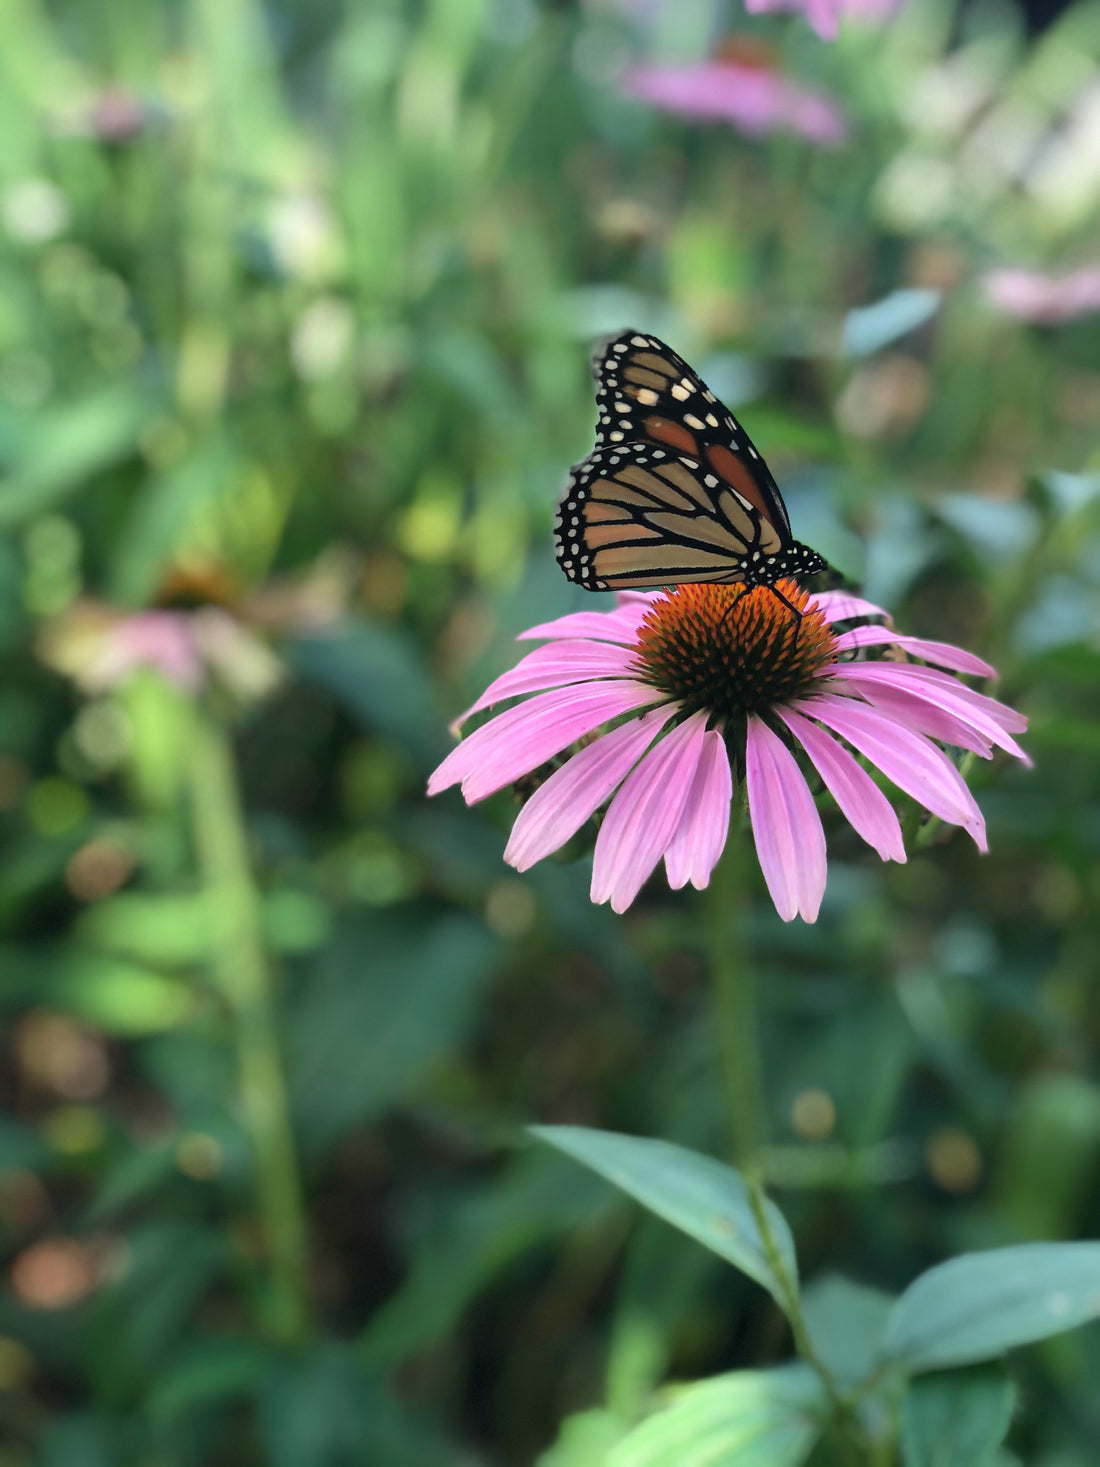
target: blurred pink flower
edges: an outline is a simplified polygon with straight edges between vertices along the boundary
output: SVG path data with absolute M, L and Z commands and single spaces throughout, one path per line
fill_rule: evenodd
M 1100 264 L 1085 266 L 1060 276 L 1055 276 L 1036 271 L 1006 268 L 995 270 L 986 275 L 983 283 L 988 299 L 1006 314 L 1038 324 L 1058 324 L 1077 317 L 1100 311 Z
M 518 814 L 504 855 L 521 872 L 564 845 L 607 800 L 611 800 L 595 841 L 591 898 L 625 911 L 662 857 L 671 887 L 706 887 L 728 836 L 734 765 L 743 772 L 749 815 L 760 864 L 780 918 L 815 921 L 826 884 L 826 848 L 821 818 L 795 752 L 801 749 L 850 824 L 883 859 L 906 860 L 900 824 L 889 800 L 847 745 L 940 820 L 962 826 L 985 851 L 985 820 L 957 768 L 933 739 L 991 757 L 995 745 L 1028 762 L 1011 735 L 1026 728 L 1026 719 L 938 668 L 985 677 L 994 671 L 982 660 L 950 645 L 904 636 L 883 625 L 862 625 L 838 633 L 834 624 L 886 614 L 865 601 L 836 591 L 810 596 L 788 580 L 779 587 L 803 612 L 801 623 L 767 590 L 688 584 L 668 593 L 621 593 L 611 612 L 578 612 L 530 629 L 520 639 L 549 641 L 498 678 L 458 721 L 509 697 L 536 694 L 488 720 L 449 754 L 429 780 L 429 795 L 459 783 L 468 803 L 479 801 L 545 765 L 580 740 L 582 746 L 537 789 Z M 887 646 L 922 661 L 841 661 L 863 648 Z
M 243 595 L 217 564 L 170 570 L 158 589 L 158 607 L 130 612 L 90 598 L 78 599 L 41 627 L 37 649 L 45 662 L 73 680 L 86 692 L 96 696 L 126 682 L 141 668 L 152 669 L 184 691 L 195 693 L 213 680 L 243 700 L 265 696 L 283 679 L 284 665 L 266 644 L 262 633 L 317 631 L 339 620 L 348 603 L 359 571 L 358 557 L 338 546 L 332 546 L 302 571 L 276 577 Z
M 45 662 L 74 680 L 88 694 L 99 695 L 127 682 L 140 669 L 151 669 L 186 692 L 197 692 L 213 676 L 232 692 L 247 698 L 264 696 L 282 679 L 282 664 L 259 637 L 227 609 L 212 604 L 192 609 L 157 609 L 126 613 L 95 601 L 79 600 L 43 628 L 38 647 Z
M 832 100 L 801 85 L 774 68 L 726 59 L 714 59 L 689 65 L 673 66 L 641 65 L 627 71 L 621 83 L 627 92 L 661 109 L 688 118 L 726 121 L 743 133 L 755 137 L 781 129 L 793 130 L 819 145 L 834 145 L 844 140 L 847 130 L 840 110 Z
M 808 22 L 822 39 L 834 40 L 838 37 L 841 18 L 848 17 L 873 20 L 888 17 L 898 9 L 903 0 L 745 0 L 746 11 L 751 14 L 779 11 L 795 11 L 804 13 Z

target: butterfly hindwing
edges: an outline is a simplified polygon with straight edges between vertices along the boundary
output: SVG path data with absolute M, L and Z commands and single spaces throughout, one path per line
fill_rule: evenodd
M 629 330 L 606 341 L 593 358 L 593 368 L 597 383 L 597 448 L 640 442 L 687 455 L 735 489 L 774 529 L 783 545 L 791 541 L 790 523 L 778 486 L 743 428 L 686 362 L 657 337 Z
M 728 482 L 712 472 L 700 457 L 650 442 L 606 443 L 573 469 L 555 528 L 557 557 L 568 577 L 590 589 L 643 588 L 690 582 L 736 583 L 745 579 L 745 562 L 766 565 L 785 543 L 770 520 Z

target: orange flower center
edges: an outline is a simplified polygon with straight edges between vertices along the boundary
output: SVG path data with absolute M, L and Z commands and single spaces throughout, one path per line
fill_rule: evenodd
M 719 724 L 738 720 L 752 713 L 762 713 L 814 688 L 821 670 L 838 659 L 835 642 L 823 612 L 809 607 L 809 594 L 790 579 L 782 579 L 775 588 L 802 614 L 799 618 L 770 588 L 700 584 L 682 585 L 654 603 L 643 621 L 634 650 L 642 665 L 642 678 L 680 703 L 687 712 L 706 710 Z

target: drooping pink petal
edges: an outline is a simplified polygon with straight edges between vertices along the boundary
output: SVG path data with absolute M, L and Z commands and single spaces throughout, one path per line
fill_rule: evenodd
M 518 634 L 517 641 L 589 638 L 629 645 L 634 642 L 648 607 L 640 604 L 628 604 L 603 612 L 582 611 L 568 614 L 549 622 L 539 624 Z
M 706 713 L 695 713 L 657 744 L 633 769 L 612 801 L 596 839 L 591 889 L 591 901 L 600 903 L 609 899 L 614 911 L 621 913 L 629 906 L 671 842 L 685 807 L 704 745 Z
M 983 852 L 987 849 L 984 818 L 957 768 L 933 742 L 886 714 L 847 697 L 823 692 L 795 702 L 794 708 L 834 730 L 874 763 L 895 784 L 944 821 L 964 827 Z
M 594 683 L 542 693 L 496 716 L 468 737 L 450 753 L 428 780 L 428 794 L 433 795 L 460 781 L 468 804 L 484 798 L 537 768 L 579 738 L 613 718 L 662 699 L 661 692 L 636 682 L 623 681 Z
M 889 628 L 878 626 L 861 626 L 839 634 L 835 638 L 837 649 L 842 652 L 870 645 L 888 643 L 897 644 L 913 655 L 954 671 L 986 677 L 995 676 L 995 669 L 973 654 L 947 644 L 899 634 Z
M 809 787 L 792 754 L 760 718 L 754 715 L 748 719 L 746 742 L 746 780 L 751 826 L 760 865 L 779 916 L 786 922 L 800 914 L 807 923 L 816 920 L 825 888 L 827 870 L 824 832 Z
M 885 860 L 907 861 L 900 824 L 890 801 L 853 757 L 834 738 L 808 719 L 790 709 L 779 707 L 776 712 L 806 752 L 842 812 L 859 835 Z
M 888 613 L 883 609 L 857 596 L 841 591 L 826 591 L 813 594 L 810 599 L 810 606 L 822 610 L 830 624 L 867 616 L 877 616 L 888 617 Z
M 965 749 L 984 759 L 993 758 L 993 745 L 975 730 L 969 722 L 965 723 L 931 704 L 920 704 L 884 684 L 860 685 L 857 680 L 849 678 L 838 669 L 832 684 L 832 691 L 850 691 L 864 698 L 873 706 L 891 714 L 907 726 L 933 739 Z
M 1028 718 L 1011 707 L 973 689 L 946 673 L 934 668 L 917 665 L 907 665 L 902 668 L 907 683 L 911 680 L 946 689 L 971 706 L 985 713 L 996 721 L 1005 732 L 1016 733 L 1027 732 Z
M 528 654 L 514 667 L 495 679 L 480 697 L 452 723 L 451 730 L 455 733 L 472 714 L 510 697 L 563 685 L 605 678 L 635 677 L 638 671 L 633 658 L 621 645 L 587 640 L 561 640 L 539 648 Z
M 724 736 L 718 730 L 710 730 L 704 735 L 703 746 L 693 783 L 678 826 L 665 853 L 666 874 L 671 888 L 680 889 L 689 881 L 700 891 L 708 885 L 711 873 L 725 846 L 728 833 L 732 792 L 732 776 Z
M 676 710 L 670 703 L 605 734 L 576 753 L 539 788 L 524 805 L 515 822 L 503 859 L 521 872 L 565 844 L 615 790 Z
M 889 690 L 887 695 L 893 707 L 905 706 L 917 717 L 922 704 L 970 725 L 982 739 L 1006 750 L 1030 766 L 1029 757 L 1005 730 L 993 712 L 982 706 L 982 701 L 996 708 L 1001 706 L 949 679 L 944 685 L 906 676 L 913 670 L 902 664 L 872 663 L 852 663 L 834 669 L 835 675 L 873 704 L 882 702 L 881 690 Z M 970 693 L 970 698 L 960 697 L 961 692 Z

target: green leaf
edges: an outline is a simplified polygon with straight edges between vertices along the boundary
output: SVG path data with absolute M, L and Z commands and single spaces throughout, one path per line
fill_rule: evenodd
M 601 1208 L 600 1183 L 550 1152 L 530 1151 L 511 1157 L 507 1166 L 482 1184 L 468 1187 L 447 1206 L 414 1242 L 406 1281 L 372 1316 L 362 1339 L 363 1358 L 385 1368 L 438 1342 L 451 1330 L 470 1301 L 508 1268 L 547 1239 L 591 1221 Z
M 870 1374 L 892 1305 L 891 1297 L 877 1290 L 858 1284 L 837 1275 L 831 1275 L 816 1280 L 805 1289 L 803 1300 L 804 1318 L 815 1348 L 839 1380 L 845 1384 L 857 1384 Z
M 131 1037 L 163 1032 L 179 1026 L 193 1015 L 197 998 L 189 983 L 122 960 L 77 950 L 69 954 L 61 966 L 51 992 L 53 1002 L 92 1023 L 109 1035 Z
M 1100 1242 L 1020 1245 L 957 1257 L 924 1273 L 902 1294 L 890 1315 L 881 1356 L 913 1373 L 997 1358 L 1006 1350 L 1074 1328 L 1100 1315 Z
M 150 1416 L 161 1430 L 172 1428 L 197 1409 L 232 1398 L 251 1395 L 256 1391 L 272 1363 L 272 1357 L 266 1347 L 248 1340 L 212 1337 L 188 1343 L 166 1362 L 151 1385 L 148 1406 Z
M 537 1126 L 531 1132 L 592 1168 L 659 1216 L 733 1264 L 763 1286 L 783 1305 L 783 1291 L 772 1267 L 752 1209 L 748 1187 L 738 1172 L 711 1158 L 667 1142 L 572 1126 Z M 782 1266 L 791 1283 L 797 1282 L 797 1262 L 788 1223 L 772 1202 L 764 1201 L 765 1211 Z
M 437 704 L 423 656 L 410 638 L 398 629 L 360 621 L 351 622 L 320 635 L 300 638 L 289 649 L 290 662 L 305 677 L 325 688 L 368 728 L 389 737 L 406 748 L 427 769 L 447 752 L 444 714 Z
M 612 1412 L 602 1408 L 595 1408 L 566 1418 L 553 1445 L 538 1457 L 536 1467 L 606 1467 L 610 1450 L 621 1441 L 625 1430 L 624 1423 Z
M 1011 1382 L 1000 1367 L 983 1366 L 968 1370 L 933 1374 L 914 1380 L 906 1396 L 903 1411 L 902 1438 L 904 1467 L 986 1467 L 1007 1433 L 1011 1421 L 1015 1393 Z
M 135 387 L 127 385 L 99 390 L 73 403 L 48 409 L 38 416 L 26 438 L 26 449 L 12 464 L 0 498 L 0 528 L 8 529 L 49 510 L 83 486 L 91 476 L 128 456 L 134 450 L 141 430 L 155 409 L 150 397 Z
M 479 992 L 495 971 L 502 945 L 479 920 L 462 913 L 435 916 L 421 913 L 347 926 L 317 958 L 314 977 L 289 1010 L 287 1045 L 293 1108 L 309 1145 L 325 1147 L 351 1126 L 375 1115 L 421 1086 L 428 1071 L 463 1041 L 473 1021 Z
M 405 1409 L 375 1376 L 363 1368 L 350 1351 L 340 1345 L 322 1344 L 302 1360 L 288 1360 L 269 1374 L 260 1402 L 260 1424 L 265 1448 L 264 1459 L 272 1467 L 351 1467 L 355 1464 L 378 1464 L 383 1467 L 422 1467 L 428 1463 L 444 1463 L 458 1467 L 470 1462 L 465 1453 L 442 1438 L 422 1410 Z
M 114 597 L 126 604 L 141 605 L 151 597 L 159 579 L 186 532 L 218 499 L 226 497 L 235 473 L 239 471 L 239 461 L 226 442 L 215 436 L 184 462 L 149 480 L 144 492 L 125 521 L 112 548 L 111 585 Z
M 673 1402 L 637 1427 L 607 1457 L 607 1467 L 795 1467 L 805 1459 L 820 1431 L 826 1400 L 819 1378 L 805 1365 L 793 1364 L 771 1370 L 736 1372 L 720 1376 L 677 1390 Z
M 143 964 L 171 967 L 192 965 L 206 960 L 217 944 L 210 901 L 207 893 L 162 893 L 127 891 L 96 903 L 83 914 L 78 925 L 79 935 L 90 945 L 117 956 Z

